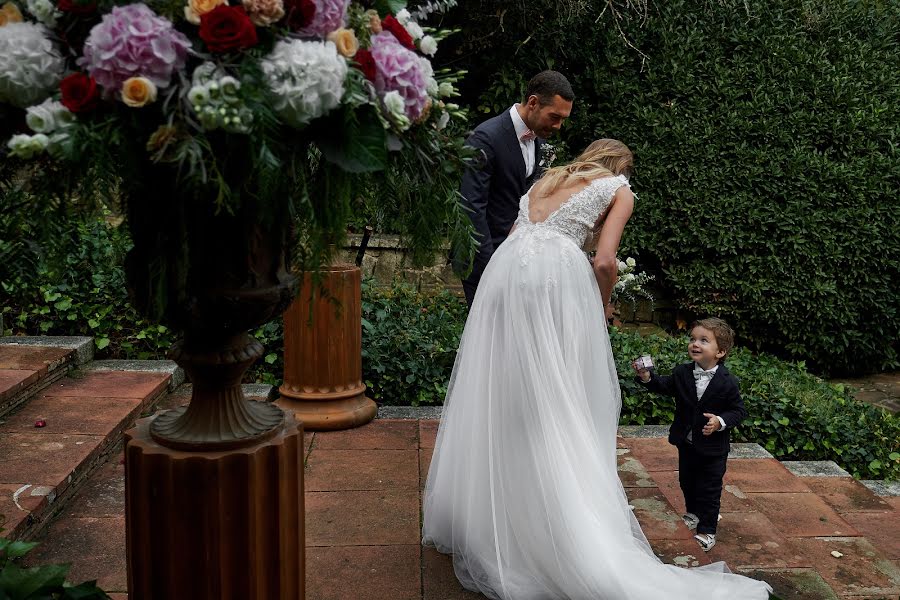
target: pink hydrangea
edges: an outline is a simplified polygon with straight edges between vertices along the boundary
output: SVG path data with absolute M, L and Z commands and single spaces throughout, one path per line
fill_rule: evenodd
M 305 36 L 315 36 L 320 38 L 324 38 L 330 33 L 344 26 L 347 21 L 347 10 L 351 0 L 312 0 L 315 7 L 315 12 L 311 22 L 298 32 Z
M 391 33 L 385 32 L 372 36 L 371 53 L 376 66 L 375 87 L 380 97 L 391 91 L 397 91 L 404 98 L 406 115 L 412 121 L 416 121 L 422 114 L 428 100 L 426 74 L 423 70 L 420 58 L 417 54 L 403 47 Z
M 84 56 L 78 61 L 109 94 L 117 93 L 125 80 L 136 75 L 147 78 L 160 88 L 167 87 L 170 83 L 173 72 L 183 67 L 191 44 L 186 36 L 174 29 L 171 22 L 158 16 L 144 4 L 138 3 L 114 8 L 90 32 L 84 46 Z

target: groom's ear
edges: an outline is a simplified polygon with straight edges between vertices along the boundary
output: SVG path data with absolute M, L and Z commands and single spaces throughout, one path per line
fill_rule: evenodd
M 526 100 L 525 104 L 528 108 L 533 110 L 538 108 L 540 103 L 540 98 L 536 95 L 531 95 Z

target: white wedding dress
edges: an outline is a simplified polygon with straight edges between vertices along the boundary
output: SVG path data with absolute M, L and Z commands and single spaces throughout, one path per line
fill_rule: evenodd
M 424 495 L 423 543 L 453 555 L 454 571 L 464 587 L 497 600 L 767 600 L 769 584 L 730 573 L 723 563 L 691 570 L 664 564 L 654 554 L 631 510 L 617 473 L 615 448 L 621 396 L 596 278 L 581 248 L 596 219 L 609 205 L 616 191 L 628 181 L 622 176 L 595 180 L 540 223 L 529 222 L 528 193 L 522 199 L 515 230 L 493 255 L 483 275 L 465 327 L 447 395 Z

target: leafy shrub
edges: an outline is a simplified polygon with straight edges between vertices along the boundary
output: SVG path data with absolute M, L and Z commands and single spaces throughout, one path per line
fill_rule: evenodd
M 857 478 L 900 479 L 900 420 L 881 409 L 855 400 L 842 385 L 832 385 L 809 373 L 803 363 L 789 363 L 766 354 L 755 354 L 740 346 L 728 357 L 727 366 L 740 379 L 741 394 L 750 416 L 734 431 L 733 440 L 758 443 L 781 460 L 833 460 Z M 687 361 L 687 338 L 644 337 L 611 329 L 611 340 L 619 374 L 623 406 L 620 424 L 670 424 L 674 416 L 673 399 L 646 392 L 634 379 L 630 361 L 643 354 L 652 354 L 658 372 L 666 374 L 677 365 Z
M 623 249 L 649 268 L 661 271 L 667 294 L 695 314 L 725 316 L 752 346 L 806 361 L 819 372 L 866 372 L 900 367 L 900 200 L 900 53 L 900 11 L 896 2 L 694 0 L 585 2 L 545 0 L 510 4 L 500 11 L 494 3 L 464 0 L 448 18 L 465 19 L 465 34 L 442 45 L 444 59 L 471 72 L 461 92 L 478 115 L 496 114 L 518 99 L 527 78 L 541 68 L 555 68 L 570 76 L 577 96 L 573 113 L 562 133 L 565 146 L 576 151 L 596 137 L 618 137 L 636 152 L 635 188 L 639 196 L 634 216 L 624 235 Z
M 0 599 L 19 600 L 108 600 L 109 596 L 96 586 L 93 581 L 76 585 L 66 584 L 65 578 L 69 570 L 70 565 L 50 565 L 28 568 L 21 567 L 17 562 L 35 547 L 36 543 L 13 541 L 0 537 Z
M 7 334 L 50 335 L 94 335 L 99 357 L 148 359 L 163 358 L 174 337 L 165 326 L 152 324 L 142 319 L 128 301 L 121 261 L 130 244 L 126 232 L 110 224 L 104 219 L 79 222 L 72 229 L 73 242 L 58 265 L 37 254 L 33 272 L 16 274 L 10 280 L 0 283 L 4 296 L 11 299 L 10 303 L 4 302 L 2 309 Z
M 399 283 L 388 289 L 379 289 L 367 280 L 363 287 L 363 377 L 372 398 L 382 404 L 419 406 L 443 403 L 466 316 L 466 306 L 460 299 L 445 291 L 434 294 L 419 293 L 411 286 Z

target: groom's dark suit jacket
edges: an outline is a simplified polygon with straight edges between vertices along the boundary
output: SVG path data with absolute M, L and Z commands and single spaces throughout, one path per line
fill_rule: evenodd
M 645 383 L 639 378 L 635 379 L 650 391 L 674 397 L 676 402 L 675 419 L 670 429 L 668 441 L 675 446 L 685 443 L 688 431 L 692 431 L 692 441 L 697 453 L 709 456 L 727 455 L 730 448 L 730 430 L 740 423 L 747 415 L 739 390 L 738 381 L 723 364 L 719 365 L 701 399 L 697 399 L 696 386 L 693 371 L 695 363 L 691 362 L 677 366 L 669 376 L 661 376 L 652 371 L 650 381 Z M 702 413 L 710 413 L 722 417 L 727 427 L 708 436 L 702 434 L 703 427 L 708 420 Z
M 535 167 L 531 176 L 526 178 L 525 163 L 509 110 L 481 123 L 467 139 L 467 144 L 481 151 L 481 159 L 464 173 L 460 190 L 462 201 L 468 212 L 478 236 L 479 244 L 471 274 L 463 282 L 467 301 L 471 307 L 479 280 L 494 251 L 505 240 L 517 217 L 520 198 L 542 174 L 539 162 L 542 140 L 535 139 Z

